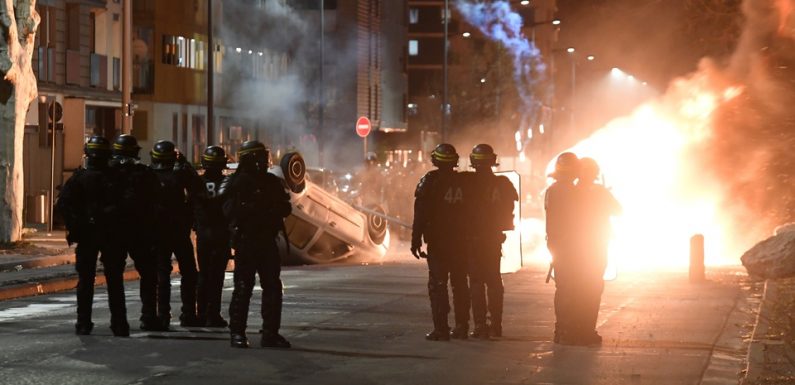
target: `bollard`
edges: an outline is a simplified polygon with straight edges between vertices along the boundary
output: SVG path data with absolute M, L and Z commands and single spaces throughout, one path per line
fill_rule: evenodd
M 696 234 L 690 238 L 690 256 L 689 277 L 690 283 L 699 283 L 705 281 L 704 248 L 704 236 L 700 234 Z

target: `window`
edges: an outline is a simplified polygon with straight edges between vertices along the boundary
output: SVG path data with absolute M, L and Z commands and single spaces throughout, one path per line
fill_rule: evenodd
M 91 52 L 96 52 L 96 13 L 92 11 L 89 15 L 89 44 Z
M 409 23 L 412 24 L 418 24 L 419 22 L 419 9 L 417 8 L 410 8 L 409 11 Z
M 161 58 L 162 63 L 184 68 L 188 68 L 200 70 L 204 70 L 205 56 L 205 46 L 204 42 L 199 40 L 180 36 L 163 35 L 163 50 Z
M 418 40 L 410 40 L 409 43 L 408 48 L 408 52 L 410 56 L 417 56 L 419 53 L 419 47 Z
M 146 26 L 134 26 L 133 31 L 133 46 L 137 48 L 133 52 L 132 67 L 133 65 L 133 91 L 137 93 L 143 93 L 148 94 L 153 92 L 154 86 L 154 65 L 153 61 L 154 53 L 154 47 L 153 28 Z M 118 89 L 117 72 L 118 69 L 118 78 L 120 81 L 120 60 L 118 68 L 116 65 L 117 58 L 114 58 L 114 88 Z
M 332 260 L 334 260 L 344 256 L 350 252 L 353 248 L 352 246 L 341 240 L 325 232 L 324 232 L 308 251 L 308 254 L 314 258 Z
M 442 24 L 444 24 L 447 19 L 448 23 L 450 19 L 450 13 L 448 8 L 447 10 L 444 8 L 440 8 L 440 19 Z
M 199 163 L 201 159 L 201 155 L 205 147 L 206 139 L 205 117 L 202 115 L 192 115 L 192 132 L 193 140 L 192 142 L 193 146 L 192 150 L 193 160 L 194 163 Z
M 179 117 L 178 113 L 173 113 L 172 118 L 172 142 L 175 143 L 179 143 L 179 132 L 178 127 Z
M 67 4 L 67 8 L 66 12 L 67 16 L 67 49 L 77 51 L 80 49 L 80 4 Z
M 293 215 L 289 215 L 285 220 L 285 227 L 289 241 L 295 247 L 299 249 L 304 249 L 314 236 L 318 229 L 318 227 L 308 222 Z

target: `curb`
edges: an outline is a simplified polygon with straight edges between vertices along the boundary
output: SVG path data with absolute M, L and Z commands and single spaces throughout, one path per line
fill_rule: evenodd
M 75 258 L 74 252 L 66 254 L 28 258 L 15 261 L 4 262 L 0 263 L 0 271 L 10 271 L 24 269 L 40 268 L 68 264 L 74 264 Z
M 75 275 L 69 277 L 44 280 L 40 282 L 32 282 L 16 285 L 0 287 L 0 301 L 19 298 L 48 294 L 75 289 L 79 278 Z M 124 281 L 139 280 L 139 274 L 133 269 L 126 269 L 124 275 Z M 99 270 L 95 280 L 95 286 L 100 286 L 106 283 L 105 277 Z

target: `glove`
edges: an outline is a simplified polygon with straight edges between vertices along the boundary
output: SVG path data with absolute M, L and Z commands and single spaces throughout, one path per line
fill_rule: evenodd
M 420 240 L 412 240 L 411 248 L 411 252 L 413 256 L 414 255 L 416 259 L 424 258 L 426 257 L 425 253 L 421 250 L 422 244 Z

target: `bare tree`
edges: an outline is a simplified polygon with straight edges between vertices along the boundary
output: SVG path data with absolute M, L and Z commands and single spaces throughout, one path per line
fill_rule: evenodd
M 31 63 L 34 46 L 35 32 L 40 19 L 35 10 L 35 0 L 0 0 L 0 31 L 2 35 L 0 42 L 0 73 L 4 77 L 0 82 L 0 242 L 15 242 L 21 237 L 23 221 L 22 215 L 23 203 L 23 144 L 25 116 L 29 105 L 37 96 L 37 86 Z

